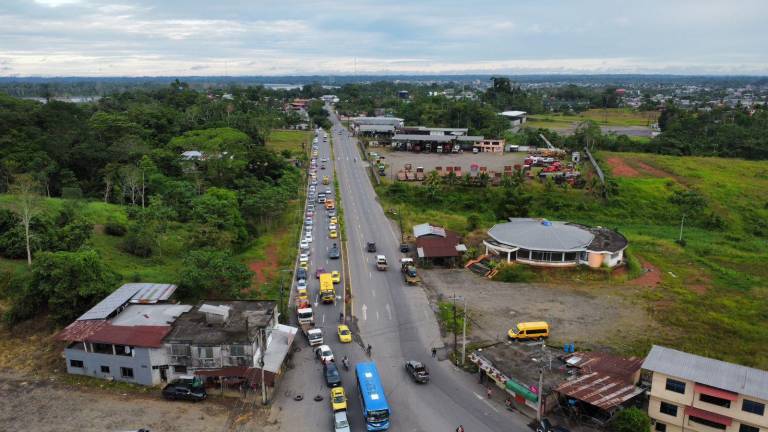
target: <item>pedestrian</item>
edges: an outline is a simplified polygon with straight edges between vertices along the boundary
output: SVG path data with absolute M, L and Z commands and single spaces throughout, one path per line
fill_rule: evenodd
M 437 350 L 434 346 L 431 350 L 432 356 L 432 358 L 436 358 L 437 352 Z
M 460 425 L 456 428 L 456 432 L 464 432 L 464 430 L 463 425 Z
M 489 400 L 492 396 L 492 389 L 493 388 L 489 387 L 487 389 L 487 397 Z

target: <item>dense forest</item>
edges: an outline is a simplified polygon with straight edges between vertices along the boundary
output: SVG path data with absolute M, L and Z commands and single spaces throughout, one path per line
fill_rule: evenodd
M 283 99 L 261 87 L 202 92 L 190 89 L 187 83 L 176 81 L 162 88 L 124 92 L 108 96 L 91 105 L 57 102 L 39 103 L 0 95 L 0 191 L 7 192 L 0 215 L 0 258 L 27 260 L 31 271 L 5 276 L 0 288 L 12 307 L 4 313 L 8 322 L 17 322 L 47 310 L 56 322 L 65 323 L 115 288 L 120 279 L 88 244 L 94 227 L 82 210 L 83 202 L 99 201 L 126 209 L 127 218 L 113 217 L 102 228 L 108 235 L 120 238 L 120 249 L 136 257 L 162 257 L 169 238 L 185 251 L 185 270 L 179 275 L 180 297 L 193 300 L 206 296 L 237 297 L 250 283 L 250 271 L 232 257 L 274 224 L 290 199 L 297 197 L 302 175 L 295 165 L 306 159 L 306 155 L 285 150 L 278 154 L 264 146 L 272 130 L 300 122 L 299 116 L 282 113 Z M 72 198 L 54 206 L 48 197 Z

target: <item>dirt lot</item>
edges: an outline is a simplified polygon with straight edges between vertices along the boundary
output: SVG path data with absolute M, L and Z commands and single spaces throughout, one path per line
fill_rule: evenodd
M 480 166 L 484 166 L 492 171 L 503 172 L 504 166 L 512 166 L 516 164 L 521 164 L 528 153 L 482 153 L 474 154 L 470 152 L 459 154 L 416 153 L 401 151 L 392 151 L 378 147 L 373 147 L 369 150 L 386 156 L 389 167 L 387 171 L 387 177 L 393 179 L 398 170 L 402 169 L 406 163 L 411 163 L 414 169 L 419 166 L 424 167 L 425 172 L 433 171 L 436 166 L 461 166 L 463 174 L 469 172 L 471 164 L 476 163 Z
M 515 322 L 545 320 L 551 325 L 551 343 L 576 342 L 577 346 L 584 345 L 593 348 L 613 348 L 621 351 L 635 347 L 634 343 L 645 338 L 654 327 L 655 323 L 640 304 L 633 304 L 629 299 L 629 294 L 641 288 L 627 288 L 627 294 L 623 294 L 614 288 L 607 289 L 591 288 L 580 290 L 538 285 L 502 283 L 490 281 L 465 270 L 442 270 L 421 270 L 424 284 L 433 298 L 443 297 L 462 296 L 468 300 L 472 330 L 470 336 L 473 341 L 493 341 L 504 338 L 508 329 Z
M 47 380 L 38 380 L 10 370 L 0 370 L 0 424 L 3 431 L 125 431 L 147 428 L 153 431 L 226 431 L 228 408 L 214 401 L 195 404 L 180 402 L 167 402 L 158 397 L 129 394 L 125 395 L 101 391 L 97 389 L 80 389 Z

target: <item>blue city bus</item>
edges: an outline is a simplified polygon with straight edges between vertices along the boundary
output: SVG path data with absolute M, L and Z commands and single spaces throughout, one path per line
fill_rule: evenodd
M 370 362 L 356 364 L 356 370 L 357 386 L 361 401 L 362 411 L 368 431 L 376 431 L 387 430 L 390 425 L 390 411 L 375 363 Z

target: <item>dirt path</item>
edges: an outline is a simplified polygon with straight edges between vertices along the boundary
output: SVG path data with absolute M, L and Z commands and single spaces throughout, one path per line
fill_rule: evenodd
M 606 160 L 611 169 L 612 174 L 617 177 L 637 177 L 641 175 L 639 171 L 634 168 L 626 163 L 624 159 L 619 157 L 610 157 Z
M 639 277 L 628 282 L 632 285 L 646 287 L 656 287 L 661 281 L 662 276 L 658 268 L 649 262 L 642 259 L 642 266 L 645 272 Z
M 227 407 L 214 401 L 206 401 L 199 404 L 163 401 L 159 396 L 147 396 L 131 394 L 116 394 L 96 389 L 82 389 L 46 380 L 37 380 L 9 370 L 0 370 L 0 420 L 3 431 L 112 431 L 135 430 L 142 428 L 164 432 L 221 431 L 225 428 L 229 411 Z

